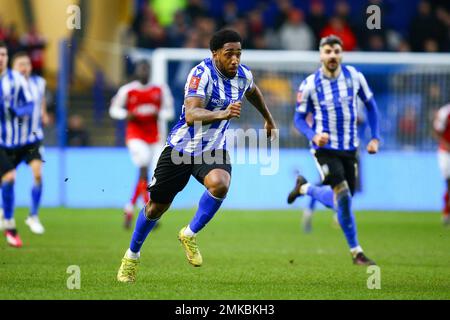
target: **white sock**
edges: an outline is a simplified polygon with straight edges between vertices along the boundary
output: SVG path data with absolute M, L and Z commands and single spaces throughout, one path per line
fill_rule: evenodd
M 305 183 L 307 184 L 304 184 L 301 186 L 299 192 L 300 190 L 300 194 L 304 195 L 307 194 L 308 188 L 310 187 L 310 183 Z
M 136 253 L 132 252 L 129 248 L 126 253 L 127 258 L 136 260 L 140 258 L 140 252 Z
M 15 219 L 13 218 L 11 219 L 4 219 L 4 223 L 3 225 L 5 229 L 10 230 L 15 229 L 16 227 Z
M 350 251 L 353 257 L 355 257 L 358 253 L 363 252 L 363 250 L 361 246 L 356 246 L 358 247 L 351 248 Z
M 184 230 L 184 232 L 183 232 L 185 236 L 187 236 L 191 237 L 195 235 L 195 233 L 191 230 L 189 224 Z

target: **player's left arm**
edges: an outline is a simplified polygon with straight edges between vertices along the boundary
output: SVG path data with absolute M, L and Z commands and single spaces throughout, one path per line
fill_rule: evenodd
M 374 154 L 378 152 L 379 146 L 380 137 L 378 121 L 378 107 L 372 92 L 365 78 L 359 71 L 358 75 L 360 83 L 360 87 L 358 91 L 358 95 L 364 103 L 367 109 L 367 116 L 369 125 L 371 132 L 371 139 L 367 146 L 367 150 L 369 154 Z
M 276 137 L 274 135 L 276 131 L 271 131 L 277 129 L 275 122 L 266 104 L 262 93 L 256 84 L 252 84 L 254 85 L 245 93 L 247 99 L 261 114 L 265 120 L 265 125 L 264 127 L 267 131 L 267 136 L 273 139 Z
M 15 115 L 19 117 L 31 116 L 33 112 L 34 106 L 34 102 L 27 83 L 23 76 L 19 75 L 17 80 L 18 94 L 18 105 L 11 108 Z
M 168 85 L 165 84 L 161 86 L 162 90 L 162 104 L 158 116 L 159 119 L 165 121 L 172 121 L 175 116 L 174 105 L 174 101 L 173 96 L 170 89 Z
M 448 114 L 450 110 L 450 106 L 448 107 L 444 107 L 440 108 L 438 112 L 435 114 L 433 122 L 433 127 L 432 134 L 435 139 L 441 144 L 443 144 L 449 151 L 450 149 L 450 144 L 444 139 L 443 138 L 443 134 L 445 130 L 445 129 L 448 125 L 447 121 L 448 119 Z
M 47 109 L 46 90 L 46 82 L 43 78 L 42 81 L 42 87 L 41 92 L 42 96 L 41 103 L 41 115 L 42 123 L 44 126 L 48 125 L 49 121 L 49 119 Z

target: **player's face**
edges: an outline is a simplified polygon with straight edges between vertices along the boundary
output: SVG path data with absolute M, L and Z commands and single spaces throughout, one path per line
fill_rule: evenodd
M 224 44 L 223 48 L 213 52 L 213 55 L 216 65 L 223 74 L 228 77 L 234 77 L 237 73 L 238 67 L 240 62 L 241 54 L 242 50 L 240 42 L 235 42 L 229 43 Z
M 323 65 L 328 71 L 333 72 L 338 69 L 342 61 L 342 48 L 339 44 L 335 44 L 333 45 L 324 45 L 320 50 L 320 58 Z
M 0 73 L 1 73 L 7 68 L 8 60 L 8 54 L 7 49 L 3 47 L 4 48 L 0 48 Z
M 28 77 L 30 76 L 32 71 L 32 67 L 31 62 L 29 58 L 24 56 L 25 57 L 20 57 L 15 59 L 13 64 L 13 68 L 16 72 L 17 71 L 23 75 L 23 76 Z
M 150 69 L 148 65 L 143 63 L 136 66 L 136 76 L 139 81 L 144 84 L 146 84 L 149 80 L 150 73 Z

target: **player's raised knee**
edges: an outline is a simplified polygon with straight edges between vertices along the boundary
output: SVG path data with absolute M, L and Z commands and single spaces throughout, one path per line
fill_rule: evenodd
M 222 170 L 213 170 L 206 176 L 205 181 L 205 185 L 210 193 L 215 197 L 220 198 L 225 198 L 228 192 L 229 187 L 230 183 L 230 175 L 226 172 Z

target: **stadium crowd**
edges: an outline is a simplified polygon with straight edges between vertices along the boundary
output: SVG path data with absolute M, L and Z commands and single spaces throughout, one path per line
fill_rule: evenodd
M 370 0 L 363 6 L 356 6 L 354 1 L 341 0 L 334 2 L 319 0 L 302 1 L 288 0 L 245 1 L 245 4 L 234 0 L 224 1 L 186 0 L 188 1 L 173 1 L 172 15 L 167 15 L 167 6 L 158 6 L 159 1 L 137 1 L 136 15 L 130 30 L 135 36 L 137 46 L 151 49 L 161 47 L 194 47 L 207 48 L 209 39 L 213 32 L 223 27 L 231 27 L 236 30 L 243 36 L 245 49 L 258 49 L 315 50 L 321 36 L 335 34 L 343 38 L 345 50 L 380 51 L 449 52 L 450 34 L 450 11 L 448 2 L 431 0 L 411 1 L 411 5 L 417 8 L 399 8 L 399 4 L 392 1 Z M 380 7 L 382 23 L 381 29 L 369 30 L 366 25 L 367 16 L 366 9 L 370 5 L 376 5 Z
M 42 76 L 44 69 L 44 52 L 46 45 L 46 38 L 40 34 L 35 25 L 29 25 L 27 31 L 21 34 L 18 31 L 15 23 L 5 24 L 1 16 L 0 19 L 0 41 L 4 41 L 8 47 L 9 54 L 12 58 L 16 52 L 24 51 L 28 53 L 30 57 L 34 73 Z

